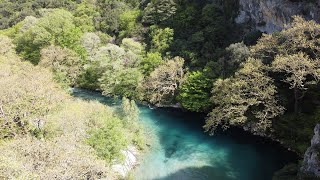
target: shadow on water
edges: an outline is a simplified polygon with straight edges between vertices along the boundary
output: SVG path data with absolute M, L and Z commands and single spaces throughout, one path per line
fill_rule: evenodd
M 201 167 L 191 167 L 183 169 L 180 170 L 176 172 L 165 177 L 157 178 L 153 180 L 209 180 L 207 179 L 214 180 L 236 180 L 234 176 L 233 178 L 232 175 L 225 173 L 228 171 L 224 168 L 220 167 L 215 168 L 215 167 L 208 166 L 205 166 Z

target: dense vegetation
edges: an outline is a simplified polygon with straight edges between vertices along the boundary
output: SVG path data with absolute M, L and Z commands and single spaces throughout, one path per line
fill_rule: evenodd
M 1 51 L 0 90 L 0 134 L 2 139 L 15 139 L 4 143 L 2 152 L 6 152 L 16 144 L 20 146 L 13 151 L 18 158 L 23 152 L 29 155 L 14 162 L 16 169 L 3 170 L 12 166 L 7 163 L 0 165 L 0 171 L 17 177 L 29 172 L 28 176 L 42 176 L 32 173 L 32 163 L 27 171 L 20 165 L 28 161 L 39 149 L 30 147 L 38 145 L 63 147 L 63 142 L 71 146 L 75 143 L 81 143 L 83 138 L 89 136 L 82 148 L 71 149 L 83 155 L 87 151 L 95 150 L 97 156 L 111 163 L 122 149 L 130 142 L 142 147 L 140 127 L 136 124 L 128 127 L 127 122 L 137 110 L 133 102 L 124 99 L 123 114 L 116 116 L 109 110 L 96 103 L 81 102 L 72 100 L 57 86 L 56 82 L 64 88 L 77 87 L 102 91 L 104 95 L 122 97 L 142 101 L 147 101 L 158 106 L 179 104 L 186 110 L 209 113 L 205 127 L 206 131 L 213 133 L 220 127 L 226 129 L 232 126 L 241 126 L 255 134 L 270 135 L 302 155 L 306 149 L 314 126 L 319 116 L 319 91 L 320 25 L 313 21 L 306 21 L 300 17 L 295 17 L 292 25 L 282 31 L 260 37 L 262 33 L 254 31 L 250 32 L 234 23 L 234 18 L 238 12 L 237 0 L 228 0 L 212 2 L 208 0 L 119 0 L 86 0 L 80 1 L 62 0 L 56 1 L 0 0 Z M 86 156 L 87 166 L 97 168 L 85 174 L 92 177 L 105 171 L 98 160 Z M 51 165 L 44 165 L 42 171 L 45 178 L 48 167 L 57 166 L 62 163 L 59 159 Z M 125 131 L 134 132 L 128 142 L 123 136 Z M 72 128 L 78 129 L 82 135 L 74 139 L 70 139 L 75 132 Z M 49 155 L 56 158 L 50 148 L 46 148 Z M 33 63 L 21 62 L 15 52 L 24 60 Z M 114 142 L 115 147 L 110 150 L 105 150 Z M 74 167 L 81 163 L 74 161 Z M 49 73 L 46 69 L 50 69 L 53 74 Z
M 24 62 L 15 54 L 13 42 L 6 36 L 0 36 L 0 44 L 2 48 L 0 54 L 0 136 L 1 141 L 0 174 L 0 179 L 51 179 L 55 178 L 62 179 L 94 179 L 117 176 L 110 167 L 114 164 L 122 161 L 122 150 L 126 149 L 128 145 L 134 145 L 139 148 L 144 148 L 144 137 L 142 129 L 138 123 L 138 112 L 135 103 L 124 98 L 120 112 L 116 113 L 110 108 L 97 102 L 90 102 L 74 99 L 63 90 L 60 85 L 55 82 L 50 71 L 39 66 L 35 66 L 28 62 Z

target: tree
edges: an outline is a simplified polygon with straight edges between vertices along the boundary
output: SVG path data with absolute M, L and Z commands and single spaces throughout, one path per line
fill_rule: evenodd
M 138 17 L 139 17 L 141 13 L 140 10 L 130 10 L 123 12 L 120 16 L 120 28 L 121 30 L 119 34 L 119 37 L 133 37 L 138 38 L 142 36 L 142 24 L 138 22 Z
M 77 80 L 81 73 L 83 66 L 83 64 L 80 58 L 76 53 L 71 50 L 66 48 L 62 48 L 58 46 L 51 45 L 41 50 L 41 57 L 39 65 L 45 67 L 49 68 L 54 72 L 55 76 L 55 77 L 60 83 L 73 86 L 75 85 Z
M 249 56 L 250 52 L 248 47 L 242 42 L 240 43 L 235 43 L 230 45 L 225 49 L 226 51 L 224 57 L 223 57 L 219 60 L 222 65 L 222 75 L 223 77 L 227 77 L 228 75 L 232 75 L 239 67 L 241 63 L 245 62 L 245 61 Z
M 318 81 L 320 77 L 319 60 L 313 60 L 309 58 L 306 54 L 302 53 L 290 55 L 278 55 L 272 63 L 272 69 L 276 72 L 281 72 L 285 73 L 285 77 L 284 81 L 290 85 L 290 89 L 294 89 L 294 111 L 297 116 L 299 109 L 299 102 L 304 96 L 307 89 L 307 85 Z
M 102 127 L 96 129 L 92 129 L 89 133 L 89 136 L 87 140 L 87 143 L 95 149 L 97 156 L 105 160 L 109 163 L 111 163 L 114 159 L 115 161 L 115 157 L 121 157 L 121 149 L 122 151 L 126 147 L 128 142 L 125 137 L 123 133 L 124 133 L 124 130 L 120 119 L 114 117 L 107 120 L 106 120 Z
M 165 28 L 163 29 L 159 28 L 156 26 L 151 26 L 151 46 L 151 50 L 152 52 L 156 52 L 165 53 L 165 52 L 170 46 L 173 41 L 174 30 L 169 28 Z
M 255 59 L 249 58 L 243 66 L 235 75 L 235 76 L 224 80 L 220 79 L 215 82 L 212 92 L 213 95 L 211 99 L 216 107 L 211 112 L 206 122 L 205 129 L 213 133 L 220 124 L 223 129 L 238 125 L 249 127 L 250 130 L 255 133 L 263 133 L 272 126 L 272 119 L 277 116 L 283 113 L 284 108 L 278 105 L 275 96 L 277 92 L 272 79 L 266 75 L 264 68 L 265 68 L 261 61 Z
M 105 71 L 101 78 L 99 80 L 104 95 L 111 95 L 129 97 L 137 99 L 141 99 L 142 95 L 142 86 L 143 76 L 141 72 L 136 68 L 123 68 L 119 67 L 118 69 L 112 69 L 114 70 L 109 69 Z
M 121 47 L 127 51 L 127 52 L 130 51 L 136 55 L 141 56 L 144 54 L 144 48 L 142 44 L 136 41 L 131 38 L 124 38 L 122 41 Z
M 126 122 L 130 124 L 126 124 L 126 126 L 130 126 L 131 123 L 128 122 L 134 122 L 139 120 L 139 113 L 140 113 L 138 108 L 134 100 L 131 100 L 131 102 L 128 98 L 124 97 L 122 99 L 121 109 L 122 111 L 122 116 L 126 121 Z
M 128 98 L 124 97 L 122 99 L 121 109 L 121 113 L 120 113 L 124 123 L 124 128 L 125 126 L 128 130 L 132 132 L 132 136 L 131 138 L 134 144 L 135 145 L 140 148 L 143 149 L 145 145 L 145 141 L 143 131 L 144 133 L 141 123 L 138 121 L 140 120 L 139 117 L 140 113 L 139 109 L 134 100 L 129 100 Z
M 103 32 L 110 34 L 118 33 L 120 30 L 120 15 L 131 8 L 122 0 L 97 0 L 96 3 L 97 10 L 99 13 L 97 17 L 95 19 L 96 29 L 98 29 L 102 31 Z
M 144 57 L 140 65 L 140 67 L 142 71 L 145 76 L 149 76 L 151 72 L 155 70 L 155 68 L 156 68 L 162 64 L 163 62 L 161 55 L 161 53 L 157 52 L 148 52 L 146 56 L 147 57 Z
M 81 27 L 79 28 L 84 32 L 91 32 L 95 30 L 94 18 L 98 16 L 95 6 L 93 2 L 85 1 L 84 1 L 78 5 L 73 14 L 74 16 L 74 22 L 77 27 Z
M 145 90 L 147 95 L 147 99 L 152 103 L 157 105 L 161 105 L 163 103 L 170 103 L 176 95 L 176 91 L 181 83 L 183 79 L 184 75 L 183 64 L 184 66 L 184 59 L 179 57 L 175 57 L 174 59 L 168 60 L 153 71 L 147 79 L 144 85 Z
M 195 71 L 188 74 L 186 79 L 182 84 L 179 89 L 179 94 L 177 98 L 181 103 L 183 107 L 189 110 L 199 112 L 207 110 L 207 108 L 209 108 L 211 104 L 210 99 L 210 92 L 212 88 L 212 84 L 213 84 L 212 80 L 207 77 L 206 77 L 204 73 L 200 71 Z
M 290 86 L 294 91 L 295 96 L 294 101 L 294 109 L 296 115 L 299 110 L 299 102 L 304 96 L 307 84 L 314 80 L 318 79 L 315 71 L 318 67 L 317 63 L 320 58 L 319 54 L 320 50 L 319 42 L 320 30 L 320 25 L 313 20 L 309 21 L 304 20 L 302 17 L 294 16 L 292 24 L 285 29 L 279 32 L 268 35 L 264 35 L 257 43 L 257 44 L 250 49 L 252 58 L 253 57 L 261 59 L 263 63 L 272 65 L 273 67 L 269 70 L 286 74 L 289 78 L 281 78 L 291 85 Z
M 44 120 L 44 117 L 52 110 L 57 107 L 60 102 L 66 98 L 66 97 L 58 87 L 52 80 L 52 76 L 49 71 L 39 67 L 35 67 L 27 62 L 20 62 L 20 59 L 13 53 L 4 55 L 0 54 L 0 109 L 0 139 L 10 138 L 26 134 L 34 129 L 39 129 Z
M 86 50 L 90 58 L 95 55 L 95 53 L 100 45 L 101 45 L 101 40 L 99 36 L 97 34 L 90 32 L 91 33 L 87 33 L 83 34 L 82 38 L 81 39 L 81 43 L 82 45 Z
M 87 88 L 92 89 L 98 89 L 100 88 L 100 84 L 99 80 L 102 76 L 108 69 L 112 71 L 113 67 L 120 68 L 124 66 L 125 62 L 126 53 L 125 50 L 116 45 L 112 44 L 108 44 L 105 46 L 100 47 L 97 49 L 92 51 L 91 54 L 93 54 L 91 58 L 89 58 L 89 62 L 84 66 L 85 71 L 82 76 L 81 79 L 80 85 Z
M 320 59 L 320 47 L 318 43 L 320 34 L 320 24 L 317 24 L 314 20 L 308 21 L 304 20 L 303 18 L 298 16 L 294 16 L 292 24 L 285 29 L 280 32 L 271 34 L 264 34 L 262 38 L 258 40 L 257 45 L 253 46 L 250 50 L 253 57 L 257 58 L 262 59 L 264 63 L 271 64 L 275 57 L 278 55 L 296 54 L 302 52 L 309 56 L 309 58 L 314 59 Z
M 30 61 L 35 64 L 39 63 L 40 57 L 40 50 L 44 47 L 53 44 L 59 46 L 68 48 L 74 51 L 83 58 L 86 56 L 84 48 L 80 44 L 80 40 L 82 33 L 80 29 L 76 27 L 73 21 L 74 19 L 73 15 L 69 12 L 64 10 L 58 9 L 51 12 L 46 12 L 43 17 L 38 20 L 36 24 L 26 31 L 22 33 L 17 35 L 15 39 L 17 46 L 17 51 L 26 59 Z
M 0 7 L 0 13 L 1 17 L 0 24 L 0 29 L 5 29 L 10 27 L 16 24 L 24 19 L 25 17 L 30 16 L 34 16 L 39 15 L 39 11 L 42 11 L 40 10 L 46 8 L 48 9 L 61 8 L 65 9 L 70 10 L 75 8 L 75 3 L 74 1 L 66 0 L 54 0 L 56 1 L 50 0 L 1 0 Z
M 144 13 L 142 18 L 142 22 L 148 24 L 158 24 L 168 19 L 174 15 L 176 11 L 176 5 L 174 1 L 172 0 L 154 0 L 149 3 L 148 3 L 146 8 L 144 9 Z

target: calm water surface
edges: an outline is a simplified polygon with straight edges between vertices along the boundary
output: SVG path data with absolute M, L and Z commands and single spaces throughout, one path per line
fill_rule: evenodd
M 252 137 L 243 132 L 233 131 L 235 132 L 220 133 L 215 136 L 208 136 L 208 134 L 204 133 L 202 128 L 204 116 L 199 114 L 193 114 L 170 109 L 151 109 L 147 106 L 139 106 L 141 113 L 141 120 L 148 134 L 148 138 L 153 140 L 150 151 L 144 155 L 140 165 L 136 169 L 133 173 L 135 179 L 140 180 L 271 180 L 273 173 L 283 167 L 292 157 L 277 145 L 269 143 L 256 143 L 264 140 Z M 119 105 L 119 101 L 102 96 L 98 93 L 79 89 L 74 89 L 74 96 L 86 99 L 96 100 L 115 107 Z

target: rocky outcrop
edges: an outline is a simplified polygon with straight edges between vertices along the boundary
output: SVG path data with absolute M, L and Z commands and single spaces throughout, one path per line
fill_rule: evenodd
M 303 164 L 301 168 L 301 172 L 304 174 L 312 175 L 317 177 L 320 178 L 320 124 L 317 124 L 314 130 L 314 134 L 315 133 L 311 141 L 311 147 L 309 147 L 305 154 Z
M 236 17 L 236 22 L 240 24 L 249 24 L 256 29 L 267 33 L 271 33 L 283 29 L 285 25 L 290 23 L 293 15 L 300 15 L 307 19 L 313 19 L 320 23 L 320 0 L 309 1 L 307 0 L 239 0 L 239 14 L 237 18 Z
M 119 164 L 116 164 L 112 166 L 112 170 L 117 173 L 123 178 L 125 178 L 131 170 L 133 170 L 138 164 L 137 155 L 138 157 L 139 152 L 136 147 L 132 146 L 130 146 L 125 150 L 123 150 L 121 151 L 124 156 L 124 160 L 123 163 Z

